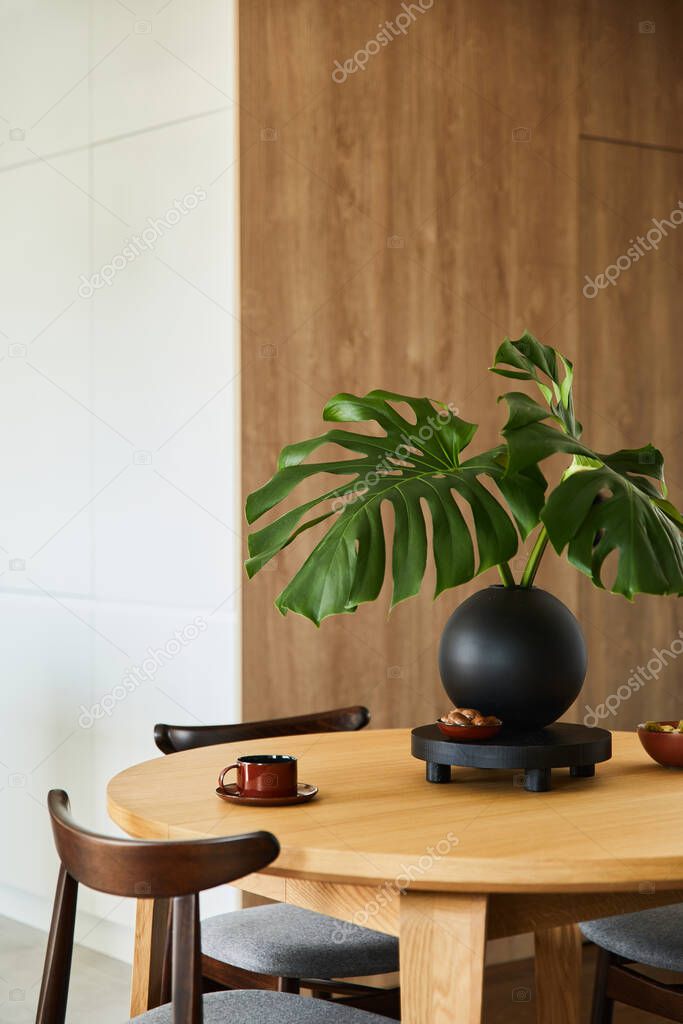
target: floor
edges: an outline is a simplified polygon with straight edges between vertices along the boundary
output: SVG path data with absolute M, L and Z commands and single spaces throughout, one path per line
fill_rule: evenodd
M 500 964 L 487 969 L 485 1024 L 536 1024 L 534 997 L 534 978 L 533 961 L 527 960 L 506 964 Z M 587 947 L 584 951 L 582 1009 L 582 1024 L 589 1024 L 595 948 Z M 614 1024 L 654 1024 L 662 1018 L 621 1006 L 615 1009 Z
M 46 937 L 44 933 L 0 916 L 0 1024 L 32 1024 L 38 997 Z M 128 1019 L 129 965 L 76 946 L 67 1019 L 69 1024 L 121 1024 Z M 512 964 L 497 965 L 487 970 L 486 1005 L 485 1024 L 536 1024 L 532 961 L 520 961 Z M 614 1024 L 652 1024 L 660 1018 L 619 1007 L 615 1015 Z M 584 1024 L 588 1024 L 593 958 L 593 951 L 587 950 L 584 960 Z
M 39 993 L 46 939 L 45 933 L 0 916 L 0 1024 L 33 1024 Z M 67 1022 L 73 1024 L 120 1024 L 128 1019 L 130 966 L 124 963 L 80 947 L 75 947 Z

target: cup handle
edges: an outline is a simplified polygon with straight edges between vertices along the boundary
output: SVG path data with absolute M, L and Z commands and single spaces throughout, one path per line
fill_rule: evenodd
M 227 773 L 233 769 L 238 768 L 238 764 L 234 763 L 224 768 L 220 773 L 218 781 L 219 787 L 224 788 L 224 779 Z

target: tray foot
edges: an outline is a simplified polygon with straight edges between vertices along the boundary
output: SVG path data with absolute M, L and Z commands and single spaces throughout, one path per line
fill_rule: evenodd
M 426 778 L 428 782 L 437 784 L 450 783 L 451 779 L 451 766 L 432 762 L 427 762 L 426 767 Z
M 552 787 L 552 777 L 550 768 L 535 768 L 526 770 L 524 788 L 530 792 L 544 792 L 549 791 Z

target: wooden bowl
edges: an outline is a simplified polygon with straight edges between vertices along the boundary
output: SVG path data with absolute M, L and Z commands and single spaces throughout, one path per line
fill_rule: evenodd
M 642 722 L 637 728 L 639 738 L 644 749 L 654 761 L 665 767 L 683 768 L 683 733 L 665 733 L 649 731 Z M 655 724 L 678 726 L 679 721 L 660 721 Z
M 463 726 L 455 724 L 448 724 L 437 719 L 437 725 L 442 733 L 448 738 L 462 742 L 469 742 L 486 740 L 494 737 L 501 731 L 502 723 L 498 725 L 478 726 Z

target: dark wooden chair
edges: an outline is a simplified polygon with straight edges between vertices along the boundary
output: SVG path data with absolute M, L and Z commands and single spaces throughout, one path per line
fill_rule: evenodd
M 279 854 L 279 843 L 271 833 L 260 831 L 238 836 L 204 840 L 152 842 L 112 838 L 93 833 L 78 826 L 71 817 L 68 796 L 63 790 L 50 791 L 48 801 L 55 842 L 61 863 L 36 1020 L 36 1024 L 64 1024 L 69 986 L 79 882 L 101 892 L 126 897 L 171 900 L 171 923 L 162 979 L 162 997 L 172 1001 L 134 1019 L 139 1024 L 204 1024 L 253 1024 L 253 1020 L 268 1024 L 383 1024 L 384 1017 L 292 995 L 261 991 L 225 991 L 202 995 L 198 892 L 227 883 L 270 864 Z
M 345 923 L 328 916 L 288 905 L 273 903 L 215 916 L 203 922 L 203 942 L 202 971 L 206 988 L 248 988 L 297 992 L 302 988 L 310 989 L 317 997 L 384 1014 L 395 1019 L 400 1018 L 400 993 L 398 988 L 361 985 L 339 979 L 386 975 L 398 971 L 398 941 L 392 936 Z M 343 731 L 356 731 L 365 727 L 371 719 L 368 709 L 360 705 L 288 718 L 214 726 L 179 726 L 156 724 L 154 731 L 156 745 L 165 754 L 218 744 L 291 735 Z
M 683 971 L 683 903 L 581 923 L 583 935 L 599 946 L 594 989 L 591 1024 L 612 1024 L 615 1002 L 648 1012 L 667 1020 L 683 1022 L 683 987 L 679 979 L 667 981 L 667 971 L 679 974 Z M 639 970 L 639 965 L 656 970 L 660 977 L 650 977 Z

